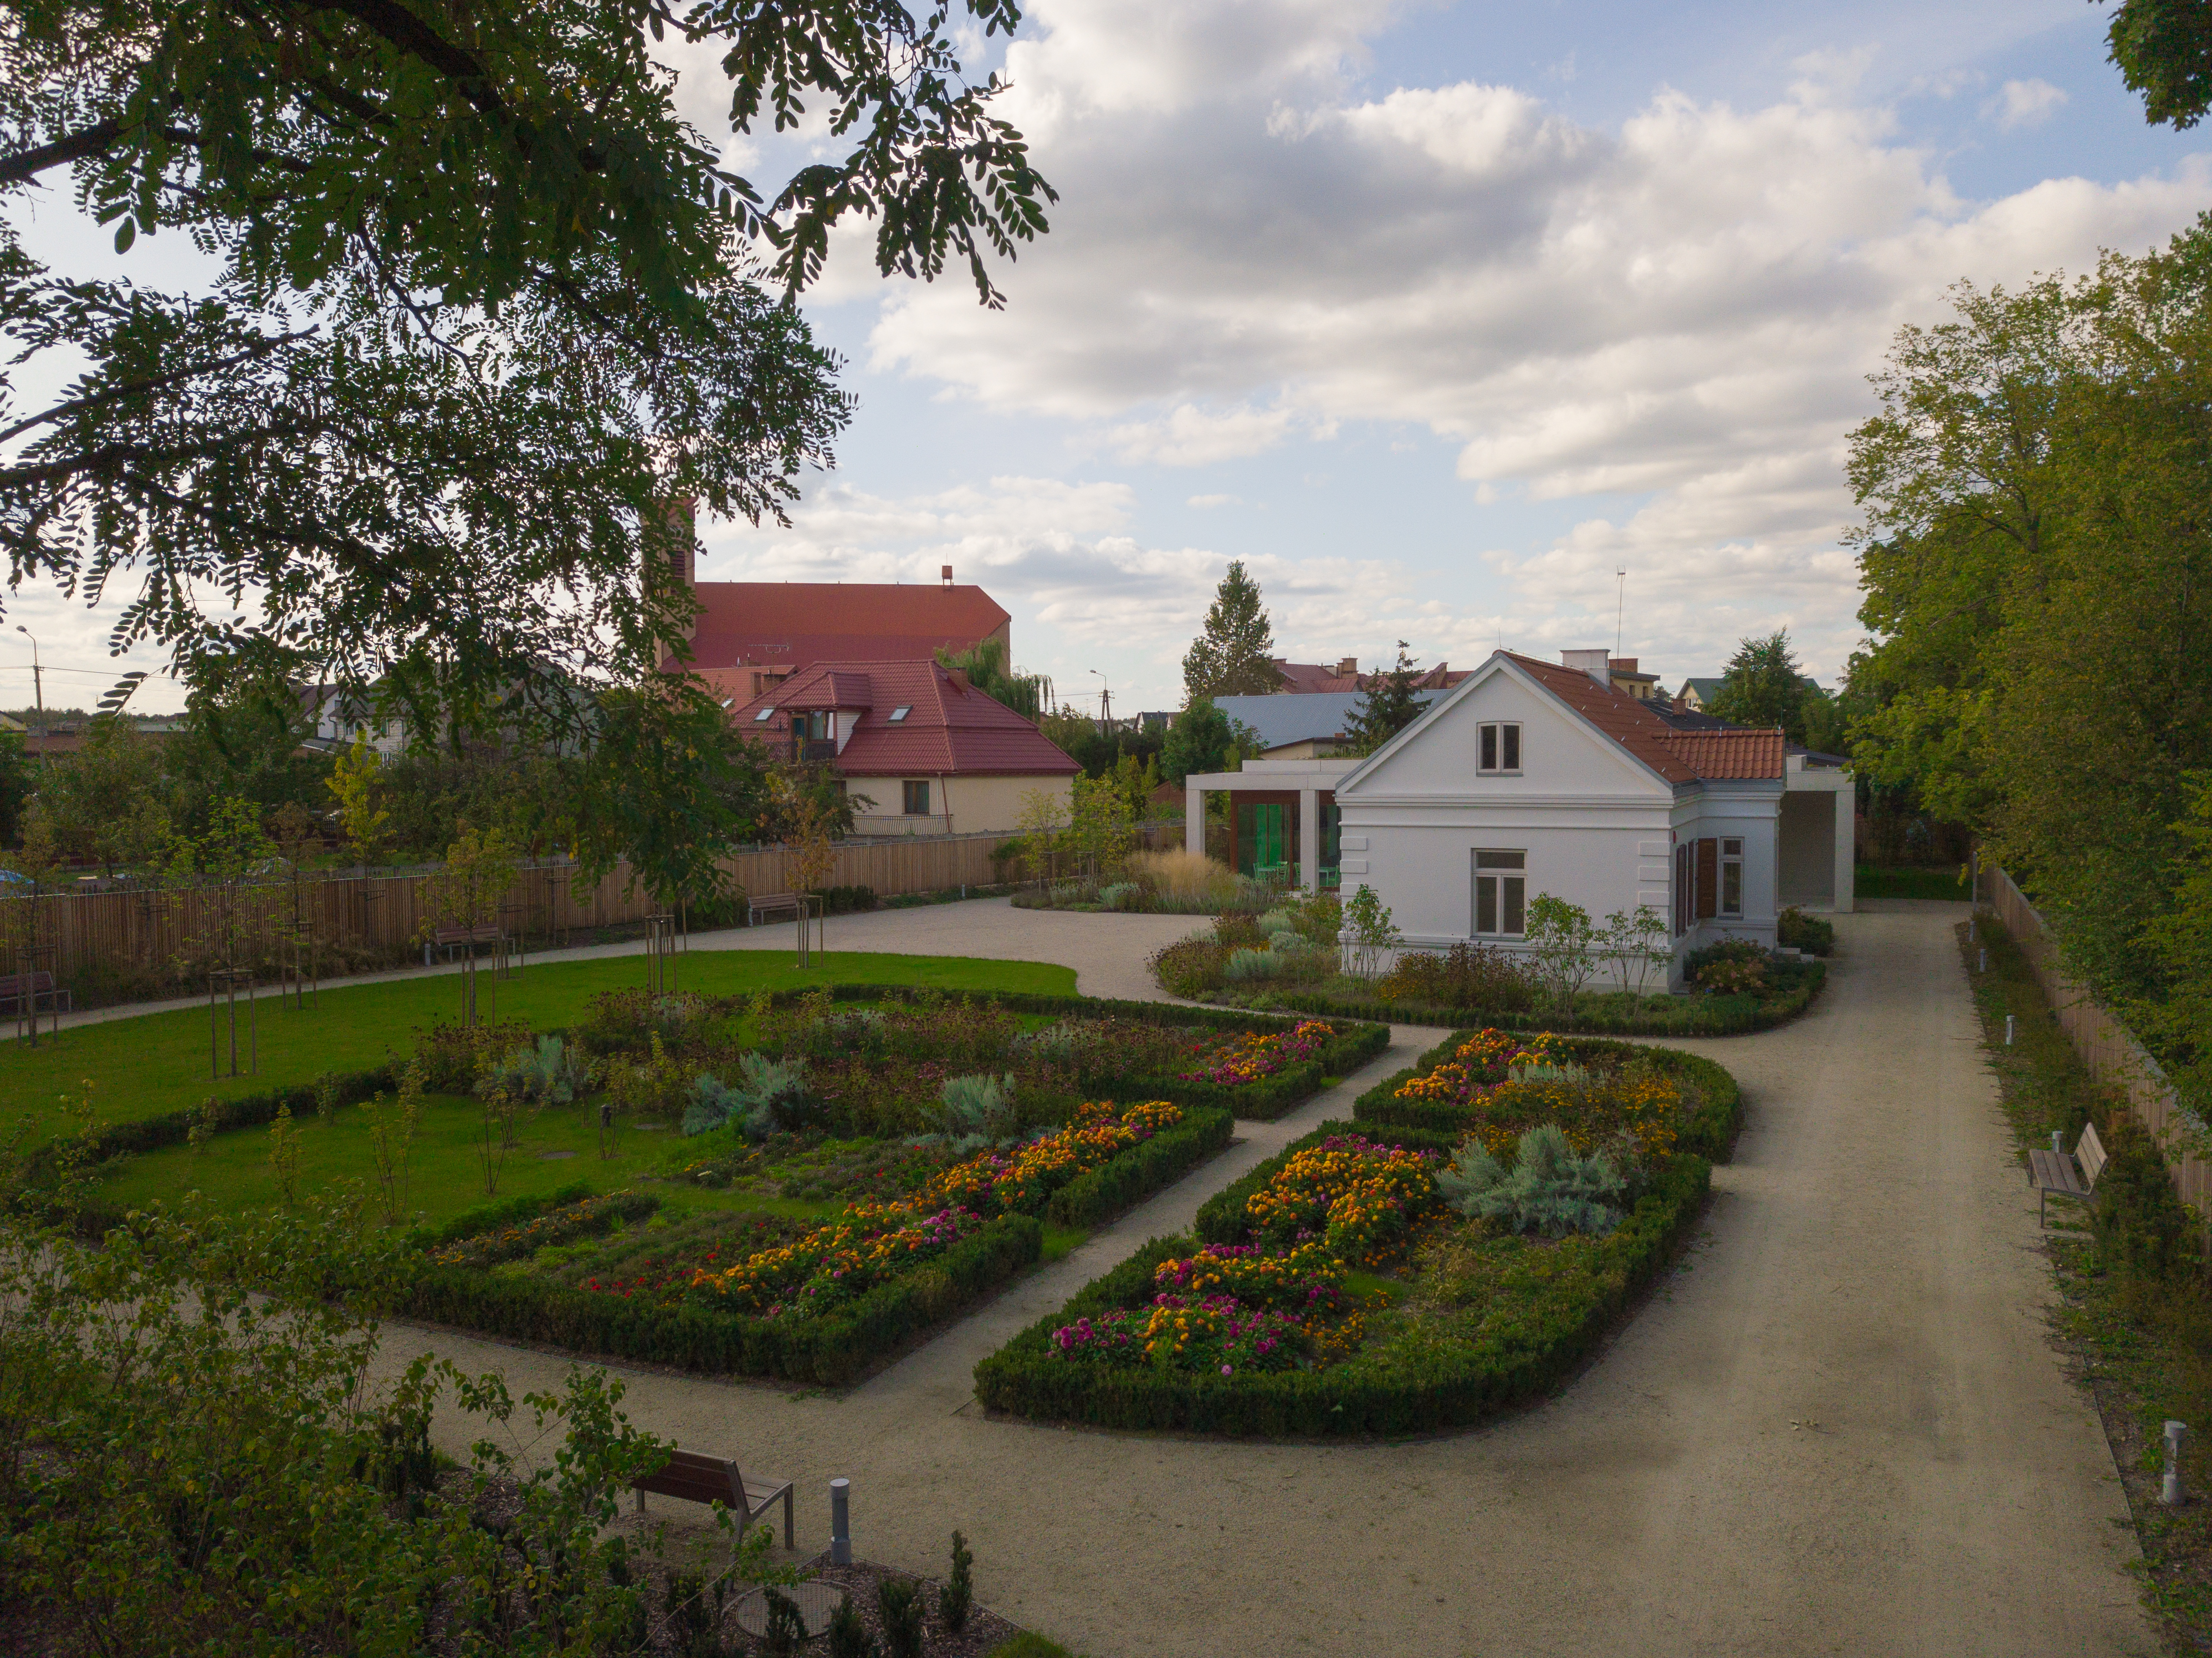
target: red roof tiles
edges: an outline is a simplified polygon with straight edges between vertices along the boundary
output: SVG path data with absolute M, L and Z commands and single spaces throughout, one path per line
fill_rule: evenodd
M 694 665 L 702 670 L 756 664 L 806 664 L 836 660 L 848 663 L 927 659 L 940 648 L 962 653 L 988 637 L 1006 638 L 1010 616 L 978 586 L 915 584 L 699 582 L 693 587 L 702 606 L 691 642 Z
M 788 709 L 834 709 L 859 714 L 833 763 L 835 770 L 849 776 L 1013 775 L 1073 775 L 1081 768 L 1027 720 L 930 659 L 898 661 L 817 663 L 757 696 L 732 708 L 729 717 L 743 732 L 781 750 L 790 744 Z M 729 689 L 750 688 L 750 676 L 708 671 L 701 677 Z M 902 706 L 908 711 L 900 720 L 890 717 Z M 764 708 L 772 711 L 765 722 L 755 717 Z
M 1643 701 L 1597 683 L 1590 675 L 1574 669 L 1511 653 L 1502 653 L 1587 720 L 1670 783 L 1782 778 L 1784 772 L 1784 738 L 1779 728 L 1684 732 L 1673 727 Z

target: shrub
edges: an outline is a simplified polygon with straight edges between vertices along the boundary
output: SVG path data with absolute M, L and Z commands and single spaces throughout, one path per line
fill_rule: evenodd
M 465 1094 L 472 1090 L 482 1071 L 495 1063 L 492 1056 L 510 1054 L 531 1042 L 528 1026 L 520 1020 L 464 1026 L 439 1022 L 417 1035 L 416 1058 L 422 1068 L 424 1087 L 431 1092 Z
M 1832 924 L 1827 920 L 1807 915 L 1797 907 L 1792 906 L 1784 909 L 1778 920 L 1778 942 L 1783 945 L 1797 949 L 1814 956 L 1826 957 L 1832 953 L 1835 939 L 1835 931 Z
M 919 1582 L 914 1579 L 886 1578 L 879 1582 L 878 1592 L 878 1612 L 890 1658 L 921 1658 L 925 1627 L 923 1603 Z
M 869 1633 L 849 1594 L 843 1594 L 828 1627 L 830 1658 L 877 1658 L 878 1649 L 873 1638 Z
M 970 1075 L 951 1078 L 943 1084 L 936 1109 L 924 1111 L 929 1130 L 961 1146 L 1006 1142 L 1017 1137 L 1021 1127 L 1013 1075 Z
M 1231 951 L 1224 966 L 1224 978 L 1227 982 L 1237 983 L 1272 980 L 1280 975 L 1284 960 L 1271 950 L 1249 948 L 1237 948 Z
M 2157 1140 L 2124 1108 L 2109 1113 L 2100 1133 L 2109 1157 L 2098 1181 L 2093 1220 L 2100 1257 L 2111 1266 L 2140 1280 L 2163 1278 L 2184 1255 L 2189 1217 L 2178 1198 Z
M 973 1590 L 971 1570 L 973 1557 L 962 1533 L 957 1530 L 953 1531 L 950 1575 L 941 1591 L 939 1600 L 940 1615 L 946 1628 L 956 1635 L 965 1628 L 972 1602 Z
M 1219 989 L 1224 985 L 1228 950 L 1209 936 L 1200 934 L 1170 944 L 1155 952 L 1148 963 L 1158 982 L 1171 995 L 1193 999 Z
M 519 1048 L 491 1071 L 491 1083 L 530 1104 L 570 1104 L 589 1090 L 592 1078 L 591 1069 L 576 1050 L 555 1034 L 541 1035 L 534 1047 Z
M 1391 971 L 1376 982 L 1376 993 L 1386 1000 L 1485 1011 L 1517 1011 L 1529 1007 L 1534 1000 L 1530 969 L 1518 957 L 1492 946 L 1455 942 L 1443 953 L 1410 952 L 1400 956 Z
M 1759 995 L 1767 987 L 1768 974 L 1765 961 L 1725 958 L 1706 963 L 1701 969 L 1697 982 L 1702 990 L 1711 995 Z
M 865 884 L 854 884 L 809 889 L 809 895 L 822 901 L 822 914 L 830 915 L 872 911 L 878 907 L 878 896 L 871 886 Z
M 1618 1203 L 1626 1181 L 1611 1160 L 1601 1152 L 1577 1158 L 1558 1127 L 1546 1123 L 1522 1133 L 1510 1172 L 1475 1139 L 1462 1145 L 1451 1168 L 1437 1177 L 1445 1197 L 1468 1217 L 1497 1220 L 1515 1233 L 1534 1230 L 1555 1238 L 1574 1230 L 1602 1236 L 1619 1222 Z
M 1269 909 L 1257 919 L 1256 926 L 1261 936 L 1271 938 L 1279 933 L 1292 933 L 1297 931 L 1297 916 L 1295 911 L 1279 907 Z
M 1122 911 L 1139 908 L 1143 896 L 1143 888 L 1136 883 L 1122 882 L 1101 888 L 1098 896 L 1100 903 L 1109 910 Z

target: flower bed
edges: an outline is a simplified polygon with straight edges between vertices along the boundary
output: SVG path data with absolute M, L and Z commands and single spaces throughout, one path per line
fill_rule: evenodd
M 1499 1235 L 1452 1219 L 1436 1193 L 1434 1175 L 1458 1137 L 1405 1127 L 1328 1123 L 1206 1203 L 1192 1236 L 1154 1241 L 977 1365 L 977 1394 L 991 1409 L 1113 1428 L 1176 1430 L 1263 1436 L 1397 1434 L 1468 1425 L 1556 1385 L 1586 1354 L 1687 1235 L 1710 1187 L 1710 1163 L 1679 1152 L 1657 1161 L 1632 1206 L 1604 1236 L 1571 1236 L 1556 1242 Z M 1399 1266 L 1399 1295 L 1352 1288 L 1357 1263 Z
M 1308 1020 L 1286 1031 L 1245 1033 L 1207 1054 L 1199 1069 L 1182 1074 L 1181 1081 L 1206 1081 L 1220 1087 L 1237 1088 L 1275 1075 L 1291 1065 L 1319 1058 L 1335 1033 L 1326 1022 Z
M 480 1260 L 433 1260 L 417 1281 L 412 1307 L 416 1315 L 586 1351 L 834 1384 L 852 1381 L 888 1357 L 892 1349 L 1036 1259 L 1042 1245 L 1041 1216 L 1065 1224 L 1085 1224 L 1166 1183 L 1227 1142 L 1233 1123 L 1225 1111 L 1188 1112 L 1165 1101 L 1123 1107 L 1094 1102 L 1063 1128 L 1023 1145 L 965 1157 L 895 1200 L 860 1199 L 829 1224 L 815 1225 L 727 1210 L 694 1218 L 659 1235 L 623 1234 L 579 1256 L 574 1245 L 490 1272 Z
M 1488 1028 L 1454 1032 L 1416 1063 L 1363 1092 L 1354 1104 L 1354 1120 L 1363 1124 L 1389 1124 L 1446 1133 L 1474 1129 L 1489 1150 L 1498 1152 L 1533 1122 L 1557 1121 L 1577 1150 L 1587 1150 L 1593 1140 L 1587 1124 L 1595 1112 L 1638 1136 L 1648 1156 L 1680 1150 L 1723 1162 L 1729 1157 L 1741 1122 L 1741 1093 L 1730 1072 L 1714 1061 L 1677 1049 L 1552 1033 L 1528 1036 Z M 1540 1066 L 1577 1066 L 1594 1072 L 1595 1087 L 1577 1089 L 1547 1081 L 1515 1082 L 1511 1072 L 1532 1061 Z

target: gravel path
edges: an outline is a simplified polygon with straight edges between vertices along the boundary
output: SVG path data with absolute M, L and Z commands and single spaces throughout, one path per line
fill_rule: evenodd
M 1844 949 L 1815 1011 L 1778 1032 L 1692 1045 L 1728 1064 L 1747 1088 L 1747 1127 L 1692 1257 L 1591 1367 L 1553 1399 L 1479 1431 L 1389 1445 L 1253 1444 L 1074 1431 L 984 1418 L 969 1392 L 974 1361 L 1144 1240 L 1184 1226 L 1203 1199 L 1437 1037 L 1406 1029 L 1368 1070 L 1279 1125 L 1250 1125 L 1230 1151 L 848 1395 L 793 1395 L 769 1387 L 632 1371 L 627 1407 L 642 1427 L 799 1481 L 801 1550 L 824 1546 L 829 1479 L 850 1476 L 859 1553 L 934 1574 L 956 1524 L 975 1548 L 979 1599 L 1096 1658 L 1279 1654 L 2108 1654 L 2155 1650 L 2124 1566 L 2133 1551 L 2101 1430 L 2045 1334 L 2049 1281 L 1949 932 L 1964 907 L 1918 907 L 1838 918 Z M 471 1367 L 503 1366 L 518 1391 L 558 1382 L 558 1358 L 483 1340 L 394 1329 L 383 1361 L 395 1367 L 426 1344 Z M 946 925 L 970 906 L 853 920 L 916 926 L 845 948 L 953 949 Z M 1092 928 L 1144 918 L 1049 917 Z M 1085 945 L 1085 990 L 1107 989 Z

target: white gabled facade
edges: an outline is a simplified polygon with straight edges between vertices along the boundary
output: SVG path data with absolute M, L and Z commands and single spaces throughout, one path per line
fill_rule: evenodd
M 1433 950 L 1470 940 L 1517 952 L 1527 948 L 1513 923 L 1540 893 L 1578 904 L 1601 926 L 1608 914 L 1648 905 L 1667 921 L 1674 960 L 1668 979 L 1678 983 L 1682 955 L 1726 936 L 1775 943 L 1779 827 L 1784 786 L 1777 736 L 1774 778 L 1701 779 L 1639 725 L 1625 739 L 1588 717 L 1557 690 L 1559 670 L 1499 653 L 1337 785 L 1344 895 L 1368 884 L 1389 908 L 1408 949 Z M 1701 880 L 1712 896 L 1707 917 L 1692 899 Z M 1492 768 L 1485 769 L 1485 727 L 1492 727 Z M 1628 720 L 1607 704 L 1601 714 Z M 1637 715 L 1664 727 L 1647 708 Z M 1505 884 L 1518 873 L 1518 896 Z M 1699 843 L 1711 847 L 1699 869 Z

